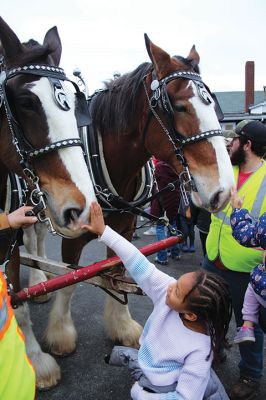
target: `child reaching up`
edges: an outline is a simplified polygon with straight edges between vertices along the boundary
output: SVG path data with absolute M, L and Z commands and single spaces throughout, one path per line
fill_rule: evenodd
M 166 400 L 200 400 L 204 399 L 219 400 L 229 400 L 220 381 L 211 368 L 213 357 L 224 342 L 231 317 L 231 298 L 229 289 L 225 281 L 217 275 L 201 270 L 184 274 L 177 280 L 160 271 L 133 245 L 104 223 L 101 207 L 95 201 L 91 207 L 90 225 L 83 226 L 83 228 L 98 235 L 100 240 L 113 250 L 121 259 L 125 267 L 143 290 L 153 300 L 154 308 L 144 327 L 140 340 L 139 350 L 116 345 L 108 359 L 109 363 L 115 365 L 128 365 L 136 382 L 131 389 L 131 396 L 133 400 L 157 399 Z
M 238 327 L 236 335 L 234 339 L 234 343 L 255 342 L 254 325 L 259 323 L 259 314 L 260 308 L 264 316 L 264 327 L 261 323 L 261 327 L 266 333 L 266 278 L 265 259 L 264 262 L 255 266 L 250 275 L 250 281 L 245 294 L 242 312 L 244 321 L 242 326 Z M 231 204 L 233 208 L 233 211 L 230 217 L 233 237 L 241 244 L 246 247 L 259 247 L 266 250 L 266 213 L 262 214 L 258 221 L 254 221 L 246 209 L 241 209 L 243 201 L 239 198 L 236 189 L 231 189 Z

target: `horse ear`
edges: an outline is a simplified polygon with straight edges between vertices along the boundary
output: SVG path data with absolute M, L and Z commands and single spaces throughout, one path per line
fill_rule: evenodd
M 199 65 L 200 59 L 198 52 L 197 53 L 195 45 L 193 45 L 187 58 L 190 62 L 191 61 L 192 66 L 194 67 Z
M 7 60 L 13 59 L 23 52 L 23 48 L 21 42 L 5 21 L 0 17 L 0 34 L 1 48 Z
M 147 34 L 145 32 L 144 36 L 146 48 L 149 56 L 151 60 L 152 61 L 153 61 L 152 59 L 152 55 L 150 50 L 150 46 L 151 42 Z
M 62 49 L 61 41 L 59 36 L 58 31 L 56 26 L 55 26 L 49 30 L 46 34 L 44 40 L 43 45 L 48 47 L 50 51 L 49 54 L 52 59 L 52 62 L 57 66 L 59 65 L 61 57 Z
M 153 44 L 149 38 L 147 34 L 144 35 L 145 39 L 145 42 L 147 50 L 147 51 L 152 62 L 158 78 L 159 80 L 165 74 L 165 70 L 169 64 L 171 58 L 170 55 L 159 47 Z

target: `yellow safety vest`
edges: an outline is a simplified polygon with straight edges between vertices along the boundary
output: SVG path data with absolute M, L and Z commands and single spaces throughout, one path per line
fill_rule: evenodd
M 212 261 L 219 257 L 225 267 L 231 270 L 241 272 L 249 272 L 258 264 L 262 262 L 263 256 L 263 251 L 257 249 L 244 247 L 235 240 L 232 235 L 232 230 L 230 222 L 230 216 L 232 212 L 232 208 L 230 202 L 223 210 L 212 215 L 212 219 L 209 232 L 206 243 L 207 256 Z M 241 197 L 244 196 L 242 208 L 246 208 L 254 219 L 258 219 L 266 210 L 266 164 L 263 160 L 263 165 L 249 177 L 240 188 L 237 194 Z M 238 181 L 239 167 L 234 167 L 235 182 Z
M 11 306 L 9 297 L 7 293 L 7 288 L 5 280 L 2 273 L 0 271 L 0 400 L 33 400 L 35 397 L 35 374 L 32 366 L 26 354 L 24 337 L 22 332 L 18 326 Z

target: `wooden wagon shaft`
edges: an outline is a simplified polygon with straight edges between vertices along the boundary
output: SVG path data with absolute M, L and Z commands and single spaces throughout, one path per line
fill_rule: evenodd
M 73 271 L 73 266 L 62 262 L 56 262 L 53 260 L 48 259 L 27 253 L 21 251 L 20 258 L 21 264 L 34 268 L 39 269 L 43 271 L 52 275 L 60 276 L 68 273 Z M 114 280 L 110 280 L 110 276 L 106 276 L 102 274 L 101 275 L 95 276 L 89 279 L 84 280 L 84 283 L 90 284 L 106 289 L 119 291 L 130 294 L 141 294 L 141 290 L 137 284 L 132 282 L 130 283 L 116 279 Z M 110 267 L 119 265 L 120 263 L 111 264 Z M 81 266 L 75 266 L 75 269 L 83 267 Z
M 50 270 L 49 272 L 54 273 L 52 270 L 52 265 L 56 265 L 56 270 L 59 271 L 59 268 L 64 268 L 64 272 L 71 270 L 71 272 L 65 273 L 63 275 L 52 278 L 49 280 L 38 284 L 31 287 L 22 289 L 21 291 L 15 294 L 15 299 L 18 301 L 25 301 L 33 297 L 36 297 L 59 289 L 68 286 L 75 284 L 81 281 L 84 281 L 97 275 L 106 270 L 121 264 L 121 261 L 119 257 L 115 256 L 88 266 L 82 267 L 75 270 L 71 269 L 71 266 L 63 263 L 52 263 L 51 261 L 42 259 L 42 260 Z M 169 238 L 150 244 L 139 249 L 143 254 L 147 256 L 166 248 L 170 247 L 181 241 L 181 237 L 169 237 Z M 37 265 L 38 261 L 33 261 L 31 266 L 42 269 Z

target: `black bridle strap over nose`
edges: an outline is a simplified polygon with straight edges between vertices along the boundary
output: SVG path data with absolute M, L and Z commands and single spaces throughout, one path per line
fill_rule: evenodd
M 83 147 L 82 141 L 80 139 L 74 138 L 70 138 L 72 139 L 66 139 L 55 142 L 44 147 L 43 148 L 35 149 L 32 151 L 27 151 L 23 152 L 26 158 L 31 158 L 29 159 L 35 158 L 40 156 L 60 149 L 69 147 L 78 146 Z

